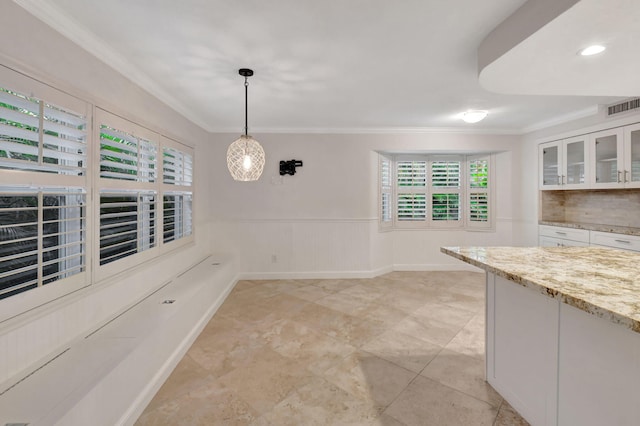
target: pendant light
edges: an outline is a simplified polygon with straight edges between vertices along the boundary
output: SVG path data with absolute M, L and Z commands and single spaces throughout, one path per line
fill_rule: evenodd
M 248 134 L 248 78 L 254 74 L 253 70 L 244 68 L 239 70 L 239 74 L 245 78 L 245 133 L 230 145 L 227 151 L 227 163 L 229 171 L 234 180 L 239 181 L 253 181 L 258 180 L 263 171 L 265 160 L 265 153 L 260 143 Z

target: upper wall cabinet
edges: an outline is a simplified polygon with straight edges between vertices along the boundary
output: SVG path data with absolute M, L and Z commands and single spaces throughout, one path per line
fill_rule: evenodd
M 568 139 L 541 144 L 539 153 L 540 161 L 542 168 L 540 176 L 540 189 L 581 189 L 588 188 L 590 183 L 589 174 L 590 168 L 586 166 L 589 164 L 589 153 L 587 139 L 586 137 L 577 137 Z
M 540 144 L 539 149 L 540 180 L 539 187 L 543 190 L 588 189 L 640 188 L 640 123 L 602 131 L 567 139 Z
M 591 183 L 591 188 L 620 188 L 624 187 L 624 161 L 623 128 L 619 128 L 598 132 L 590 135 L 590 152 L 593 160 L 591 164 L 593 168 Z

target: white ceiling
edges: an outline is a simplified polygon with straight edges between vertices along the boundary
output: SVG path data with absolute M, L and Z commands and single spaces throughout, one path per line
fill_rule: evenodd
M 627 97 L 640 95 L 640 79 L 637 74 L 640 69 L 640 56 L 638 52 L 640 37 L 640 0 L 581 0 L 518 44 L 481 70 L 480 79 L 482 86 L 492 91 L 503 93 L 566 95 L 613 96 Z M 578 55 L 579 50 L 595 44 L 607 47 L 603 53 L 589 57 Z M 508 76 L 518 74 L 517 80 Z
M 572 96 L 580 91 L 560 96 L 512 95 L 492 93 L 482 88 L 478 79 L 477 50 L 485 37 L 523 4 L 526 0 L 401 0 L 277 0 L 271 1 L 249 0 L 14 0 L 20 5 L 118 70 L 195 123 L 210 131 L 242 132 L 244 124 L 244 86 L 237 69 L 248 66 L 256 72 L 249 85 L 249 130 L 255 132 L 297 131 L 352 132 L 358 131 L 435 130 L 520 133 L 567 118 L 593 114 L 597 104 L 611 103 L 624 94 L 619 92 L 611 93 L 618 97 Z M 483 122 L 471 125 L 463 122 L 455 116 L 466 109 L 487 109 L 491 113 Z M 507 82 L 519 82 L 521 70 L 511 71 L 508 67 L 499 71 Z M 544 63 L 543 67 L 554 68 L 553 64 Z M 606 91 L 588 94 L 605 95 Z

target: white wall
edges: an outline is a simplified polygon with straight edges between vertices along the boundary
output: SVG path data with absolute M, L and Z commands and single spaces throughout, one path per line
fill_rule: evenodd
M 127 79 L 45 25 L 12 2 L 3 1 L 0 15 L 0 63 L 113 112 L 195 147 L 196 159 L 194 228 L 195 242 L 181 250 L 172 252 L 110 280 L 92 285 L 34 310 L 0 323 L 0 384 L 6 384 L 68 346 L 70 342 L 101 325 L 149 294 L 178 273 L 205 256 L 211 250 L 209 242 L 209 195 L 207 185 L 210 175 L 205 162 L 200 161 L 199 154 L 210 138 L 209 134 L 176 113 Z M 19 303 L 20 296 L 9 299 Z
M 514 150 L 520 140 L 518 136 L 422 133 L 415 134 L 254 134 L 264 147 L 268 159 L 263 176 L 258 182 L 234 182 L 226 169 L 226 148 L 238 135 L 216 135 L 210 151 L 213 161 L 210 191 L 214 224 L 212 239 L 214 246 L 233 247 L 241 260 L 241 269 L 249 277 L 301 277 L 370 276 L 393 269 L 453 269 L 461 267 L 460 263 L 438 252 L 441 245 L 511 245 L 513 240 L 512 229 L 512 196 L 516 189 L 512 185 Z M 496 157 L 496 230 L 492 232 L 438 231 L 431 230 L 379 232 L 377 225 L 377 151 L 446 152 L 500 152 Z M 301 160 L 305 163 L 294 176 L 279 177 L 278 172 L 279 160 Z

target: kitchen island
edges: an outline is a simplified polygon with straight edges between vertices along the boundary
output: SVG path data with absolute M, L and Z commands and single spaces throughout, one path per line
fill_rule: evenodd
M 640 254 L 597 247 L 469 247 L 443 247 L 441 251 L 486 271 L 487 302 L 486 343 L 487 381 L 533 425 L 640 425 Z

